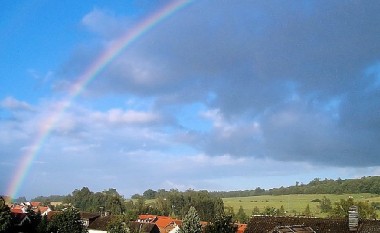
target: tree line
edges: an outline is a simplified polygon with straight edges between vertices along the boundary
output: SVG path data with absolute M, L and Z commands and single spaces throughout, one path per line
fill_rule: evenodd
M 380 176 L 370 176 L 366 177 L 363 177 L 359 179 L 342 179 L 338 178 L 337 180 L 331 179 L 327 179 L 315 178 L 307 184 L 296 182 L 296 184 L 291 186 L 268 189 L 267 190 L 259 187 L 251 190 L 219 191 L 208 191 L 209 194 L 215 197 L 223 198 L 236 197 L 242 197 L 266 195 L 277 195 L 300 194 L 341 194 L 348 193 L 352 194 L 359 193 L 365 193 L 380 194 Z M 164 196 L 168 191 L 164 189 L 158 189 L 157 191 L 149 189 L 140 194 L 135 194 L 130 197 L 133 199 L 137 199 L 141 197 L 147 200 L 154 199 L 160 196 Z M 38 201 L 43 203 L 56 202 L 61 202 L 68 198 L 64 195 L 51 195 L 47 197 L 39 196 L 30 200 L 33 201 Z M 27 201 L 25 197 L 20 197 L 11 201 L 18 203 Z
M 298 194 L 341 194 L 348 193 L 352 194 L 361 193 L 365 193 L 380 194 L 380 176 L 370 176 L 368 177 L 363 177 L 359 179 L 345 179 L 345 180 L 338 178 L 337 180 L 329 179 L 324 179 L 316 178 L 311 181 L 307 184 L 300 184 L 296 181 L 296 185 L 287 187 L 287 188 L 282 187 L 268 190 L 268 194 L 275 195 Z
M 365 193 L 380 194 L 380 176 L 370 176 L 368 177 L 363 177 L 359 179 L 342 179 L 338 178 L 337 180 L 331 179 L 324 179 L 316 178 L 311 181 L 307 184 L 303 184 L 299 182 L 294 185 L 286 187 L 274 188 L 266 190 L 259 187 L 255 189 L 251 190 L 229 191 L 220 191 L 210 192 L 210 194 L 220 198 L 237 197 L 259 196 L 262 195 L 278 195 L 301 194 L 341 194 L 348 193 L 352 194 L 361 193 Z
M 200 217 L 203 221 L 209 221 L 213 219 L 213 217 L 224 212 L 224 204 L 221 198 L 210 195 L 210 193 L 206 191 L 200 191 L 188 190 L 184 192 L 181 192 L 175 189 L 159 193 L 155 196 L 155 200 L 147 202 L 147 198 L 140 196 L 133 200 L 127 200 L 116 191 L 116 189 L 110 189 L 106 191 L 94 193 L 84 186 L 81 190 L 77 189 L 75 190 L 63 200 L 64 204 L 70 204 L 82 211 L 95 212 L 106 211 L 116 215 L 121 214 L 128 214 L 132 218 L 140 214 L 151 214 L 176 217 L 182 219 L 192 205 L 197 210 Z
M 222 191 L 210 191 L 209 194 L 213 196 L 221 198 L 240 197 L 267 195 L 278 195 L 301 194 L 341 194 L 348 193 L 352 194 L 361 193 L 365 193 L 380 194 L 380 176 L 370 176 L 368 177 L 363 177 L 359 179 L 342 179 L 338 178 L 337 180 L 331 179 L 327 179 L 315 178 L 307 184 L 305 184 L 298 182 L 294 185 L 286 187 L 273 188 L 268 190 L 258 187 L 254 189 L 250 190 Z M 131 198 L 143 197 L 147 199 L 154 199 L 158 196 L 168 191 L 161 189 L 155 190 L 149 189 L 144 191 L 142 195 L 138 194 L 134 194 Z

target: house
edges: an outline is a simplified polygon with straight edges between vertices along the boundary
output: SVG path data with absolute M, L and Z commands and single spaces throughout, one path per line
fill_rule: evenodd
M 89 233 L 108 233 L 107 229 L 110 222 L 117 220 L 117 216 L 113 215 L 107 215 L 109 216 L 100 217 L 96 218 L 89 226 L 87 229 Z M 134 232 L 137 231 L 141 233 L 160 233 L 160 231 L 156 224 L 152 223 L 144 222 L 131 222 L 130 221 L 129 226 Z
M 165 216 L 147 215 L 139 215 L 139 219 L 136 221 L 139 222 L 152 223 L 156 224 L 159 229 L 161 233 L 175 233 L 179 231 L 179 227 L 182 225 L 182 221 L 169 217 Z
M 12 223 L 13 222 L 15 226 L 21 226 L 31 223 L 31 221 L 27 214 L 25 213 L 19 213 L 11 212 L 12 219 Z
M 31 220 L 26 213 L 17 213 L 11 212 L 12 221 L 14 230 L 16 232 L 25 232 L 30 228 Z
M 42 203 L 40 202 L 27 202 L 25 203 L 27 207 L 31 208 L 32 210 L 36 212 L 40 212 L 42 216 L 49 214 L 47 213 L 51 211 L 50 207 L 42 205 Z
M 309 227 L 302 225 L 295 225 L 293 226 L 278 226 L 274 228 L 274 229 L 269 232 L 273 233 L 308 233 L 317 233 L 310 227 Z
M 56 207 L 64 204 L 62 203 L 64 202 L 50 202 L 50 205 Z
M 37 208 L 40 206 L 41 206 L 41 202 L 27 202 L 27 205 L 31 206 L 31 207 L 36 209 Z
M 235 233 L 244 233 L 247 227 L 247 224 L 238 224 L 237 232 Z
M 110 215 L 106 216 L 97 218 L 92 222 L 89 225 L 87 229 L 88 231 L 88 233 L 107 233 L 107 229 L 110 222 L 115 221 L 117 218 L 118 217 L 113 215 Z
M 12 213 L 27 213 L 26 208 L 20 205 L 12 205 L 10 209 Z
M 80 215 L 80 217 L 83 224 L 86 228 L 94 221 L 99 217 L 100 217 L 100 214 L 87 212 L 82 212 L 81 210 Z
M 41 205 L 41 202 L 24 202 L 20 204 L 15 204 L 11 205 L 11 211 L 19 213 L 28 213 L 29 210 L 33 210 L 34 212 L 38 213 L 38 212 L 43 216 L 47 215 L 51 210 L 49 207 Z
M 132 232 L 149 233 L 161 233 L 161 232 L 157 225 L 153 223 L 149 223 L 135 222 L 130 222 L 130 227 L 132 231 Z
M 294 217 L 290 217 L 258 216 L 253 216 L 250 220 L 247 226 L 246 233 L 262 233 L 273 232 L 277 227 L 284 226 L 290 226 L 301 225 L 310 227 L 314 231 L 320 233 L 346 233 L 350 232 L 349 229 L 349 222 L 348 218 L 342 219 L 320 218 Z M 380 220 L 359 220 L 359 227 L 356 233 L 380 233 Z
M 180 232 L 180 228 L 178 225 L 176 226 L 169 231 L 167 232 L 170 233 L 179 233 Z
M 53 211 L 49 208 L 51 207 L 43 206 L 38 206 L 36 210 L 38 211 L 36 212 L 40 212 L 42 216 L 47 216 L 47 214 L 51 211 Z

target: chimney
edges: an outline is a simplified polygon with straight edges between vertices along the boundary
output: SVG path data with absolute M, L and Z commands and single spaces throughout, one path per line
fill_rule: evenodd
M 354 231 L 356 232 L 358 228 L 358 218 L 359 220 L 358 207 L 356 206 L 351 206 L 349 209 L 348 214 L 349 212 L 349 231 Z

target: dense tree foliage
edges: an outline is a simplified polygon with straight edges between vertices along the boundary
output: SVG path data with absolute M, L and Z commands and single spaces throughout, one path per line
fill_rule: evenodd
M 260 196 L 258 195 L 277 195 L 300 194 L 324 194 L 363 193 L 367 193 L 380 194 L 380 176 L 371 176 L 369 177 L 363 177 L 359 179 L 349 179 L 345 180 L 339 179 L 335 180 L 331 179 L 324 179 L 316 178 L 311 181 L 307 184 L 300 184 L 298 181 L 294 186 L 275 188 L 266 190 L 259 187 L 253 190 L 227 191 L 210 192 L 211 195 L 222 198 L 233 197 Z
M 291 186 L 282 190 L 278 189 L 273 189 L 268 191 L 269 193 L 274 195 L 279 194 L 332 194 L 355 193 L 369 193 L 380 194 L 380 177 L 363 177 L 360 179 L 350 179 L 344 180 L 340 179 L 334 180 L 330 179 L 326 179 L 322 180 L 317 177 L 306 185 L 300 184 L 302 185 Z
M 10 208 L 5 204 L 5 200 L 1 197 L 0 198 L 0 233 L 4 233 L 9 232 L 12 226 L 11 220 L 12 222 Z
M 73 208 L 69 208 L 61 212 L 60 214 L 54 215 L 48 226 L 48 232 L 58 233 L 86 233 L 87 231 L 81 221 L 79 212 L 77 209 Z
M 40 223 L 37 225 L 36 230 L 37 233 L 44 233 L 48 232 L 48 222 L 46 214 L 45 216 L 42 216 L 41 219 Z
M 256 206 L 255 206 L 252 212 L 252 215 L 260 215 L 260 209 Z
M 175 189 L 169 191 L 161 190 L 155 191 L 151 190 L 145 191 L 143 196 L 135 196 L 139 197 L 133 201 L 127 201 L 113 189 L 106 191 L 94 193 L 84 186 L 81 190 L 73 190 L 72 194 L 67 196 L 64 201 L 66 203 L 70 203 L 81 211 L 99 212 L 101 207 L 103 211 L 108 211 L 116 215 L 124 214 L 125 215 L 136 216 L 139 214 L 151 214 L 177 217 L 178 218 L 182 219 L 188 211 L 191 206 L 197 209 L 200 219 L 204 221 L 212 221 L 216 215 L 224 213 L 224 204 L 221 198 L 215 197 L 206 191 L 200 191 L 188 190 L 184 192 L 181 192 Z M 150 201 L 147 205 L 145 196 L 152 198 L 154 193 L 155 198 L 154 203 Z
M 320 202 L 319 207 L 322 213 L 327 213 L 331 212 L 332 208 L 332 204 L 330 199 L 326 198 L 326 197 L 325 195 L 321 201 L 320 199 Z
M 32 233 L 37 232 L 46 232 L 44 231 L 38 231 L 41 230 L 38 226 L 41 224 L 42 218 L 41 214 L 39 211 L 35 211 L 30 207 L 27 208 L 28 217 L 30 220 L 30 222 L 26 222 L 21 228 L 23 228 L 18 230 L 24 232 L 30 232 Z
M 202 226 L 200 222 L 200 219 L 196 210 L 192 205 L 189 209 L 189 210 L 185 216 L 184 217 L 182 222 L 182 226 L 180 232 L 181 233 L 202 233 Z
M 113 214 L 123 214 L 126 210 L 125 200 L 115 189 L 111 189 L 101 192 L 97 192 L 95 193 L 91 191 L 87 187 L 83 187 L 83 188 L 79 190 L 77 189 L 72 192 L 72 194 L 67 196 L 64 200 L 65 203 L 70 203 L 77 208 L 82 211 L 95 212 L 99 212 L 100 210 L 105 211 L 111 212 Z
M 262 213 L 263 215 L 270 216 L 277 216 L 277 209 L 273 207 L 269 206 L 266 206 L 263 212 Z
M 245 212 L 242 206 L 241 205 L 236 215 L 235 216 L 236 220 L 240 223 L 247 223 L 248 219 L 248 217 Z
M 171 190 L 167 195 L 166 199 L 168 202 L 167 206 L 171 207 L 171 214 L 180 218 L 184 217 L 184 216 L 192 205 L 196 209 L 197 209 L 200 219 L 204 221 L 212 221 L 214 217 L 218 214 L 222 214 L 224 211 L 224 204 L 221 198 L 217 198 L 212 196 L 206 191 L 200 191 L 188 190 L 185 192 L 180 192 L 177 190 Z
M 151 189 L 146 190 L 143 194 L 143 197 L 146 199 L 155 199 L 156 197 L 157 192 Z
M 118 216 L 112 220 L 108 225 L 107 227 L 107 231 L 110 233 L 129 233 L 128 230 L 126 222 L 130 222 L 125 220 L 124 216 Z
M 45 203 L 56 202 L 60 202 L 65 201 L 63 200 L 67 197 L 64 195 L 51 195 L 47 197 L 41 196 L 36 197 L 32 199 L 30 200 L 32 201 Z
M 19 203 L 26 202 L 27 201 L 26 197 L 22 196 L 23 197 L 19 197 L 15 199 L 12 199 L 12 203 Z
M 375 219 L 377 218 L 376 209 L 371 205 L 367 202 L 355 202 L 353 198 L 349 198 L 346 200 L 342 199 L 338 202 L 335 202 L 333 207 L 331 211 L 329 212 L 330 216 L 335 217 L 343 218 L 344 217 L 348 217 L 348 212 L 350 207 L 352 206 L 356 206 L 358 207 L 359 217 L 365 219 Z
M 224 204 L 221 198 L 216 197 L 212 196 L 209 192 L 205 191 L 200 191 L 188 190 L 184 192 L 181 192 L 175 189 L 168 191 L 161 190 L 157 191 L 156 198 L 154 202 L 150 202 L 149 205 L 146 204 L 144 196 L 138 196 L 138 198 L 134 200 L 134 205 L 136 210 L 138 214 L 147 214 L 145 213 L 160 215 L 176 217 L 182 219 L 188 211 L 191 206 L 197 209 L 198 214 L 201 220 L 206 221 L 212 221 L 216 215 L 224 213 Z
M 211 222 L 205 227 L 205 233 L 235 233 L 237 229 L 237 225 L 235 224 L 231 215 L 226 215 L 222 214 L 224 215 L 219 215 Z

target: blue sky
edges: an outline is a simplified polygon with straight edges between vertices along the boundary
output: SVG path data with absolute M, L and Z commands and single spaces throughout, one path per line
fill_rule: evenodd
M 36 156 L 17 195 L 30 198 L 40 195 L 67 194 L 78 188 L 86 186 L 95 191 L 114 188 L 127 197 L 150 188 L 226 190 L 265 188 L 293 185 L 296 181 L 306 183 L 315 178 L 354 178 L 378 174 L 380 170 L 380 30 L 378 26 L 380 5 L 378 1 L 359 2 L 355 1 L 243 1 L 231 3 L 227 1 L 194 1 L 153 27 L 128 47 L 103 70 L 68 107 L 54 127 Z M 88 67 L 110 44 L 137 24 L 169 3 L 165 1 L 42 1 L 9 1 L 0 8 L 0 193 L 6 190 L 25 153 L 54 109 L 68 94 L 70 88 Z

